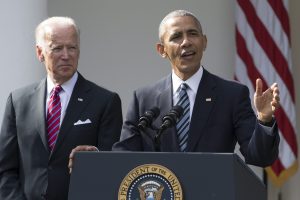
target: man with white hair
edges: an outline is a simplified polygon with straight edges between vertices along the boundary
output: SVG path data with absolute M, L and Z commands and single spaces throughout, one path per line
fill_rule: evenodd
M 0 136 L 0 199 L 24 200 L 43 199 L 67 200 L 68 196 L 69 179 L 68 162 L 69 155 L 72 149 L 80 145 L 91 145 L 100 150 L 110 151 L 113 144 L 119 140 L 122 122 L 121 100 L 117 94 L 101 87 L 85 79 L 77 70 L 80 51 L 80 41 L 79 30 L 73 19 L 66 17 L 51 17 L 40 23 L 36 29 L 36 51 L 39 61 L 44 64 L 47 72 L 47 77 L 39 82 L 12 92 L 8 98 L 2 124 Z

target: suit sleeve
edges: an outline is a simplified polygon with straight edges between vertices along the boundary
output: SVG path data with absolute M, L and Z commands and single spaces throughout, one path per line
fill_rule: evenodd
M 119 141 L 122 124 L 123 119 L 122 118 L 122 114 L 121 101 L 119 96 L 115 93 L 111 96 L 111 97 L 107 104 L 101 119 L 99 126 L 99 136 L 98 146 L 99 150 L 106 151 L 110 151 L 112 150 L 112 146 L 115 142 Z
M 240 146 L 240 150 L 245 158 L 246 163 L 263 167 L 270 166 L 276 160 L 278 156 L 279 136 L 278 132 L 277 123 L 274 123 L 273 127 L 269 128 L 260 125 L 253 111 L 249 97 L 249 92 L 248 88 L 244 87 L 235 105 L 234 115 L 234 119 L 235 133 L 237 137 L 238 142 Z
M 136 92 L 134 92 L 133 98 L 130 104 L 129 105 L 125 120 L 122 128 L 120 141 L 113 146 L 113 150 L 118 151 L 142 151 L 143 147 L 142 138 L 138 129 L 137 126 L 139 119 L 139 106 L 138 101 L 136 96 Z
M 23 193 L 23 190 L 21 186 L 21 182 L 19 174 L 20 172 L 19 167 L 20 163 L 19 162 L 19 151 L 17 137 L 17 130 L 15 117 L 15 113 L 12 101 L 12 94 L 8 98 L 3 118 L 0 136 L 0 199 L 10 200 L 21 200 L 26 199 Z

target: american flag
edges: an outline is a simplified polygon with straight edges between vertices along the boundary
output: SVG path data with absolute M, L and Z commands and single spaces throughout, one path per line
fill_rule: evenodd
M 255 81 L 258 77 L 263 80 L 264 90 L 274 82 L 278 83 L 280 91 L 280 97 L 281 107 L 276 111 L 275 115 L 278 125 L 280 137 L 279 153 L 279 157 L 272 166 L 266 168 L 267 173 L 274 185 L 280 186 L 291 176 L 297 171 L 298 163 L 297 157 L 296 120 L 295 97 L 295 93 L 292 74 L 291 49 L 291 44 L 288 9 L 288 0 L 237 0 L 236 7 L 236 40 L 237 50 L 235 68 L 235 79 L 248 86 L 252 97 L 255 91 Z

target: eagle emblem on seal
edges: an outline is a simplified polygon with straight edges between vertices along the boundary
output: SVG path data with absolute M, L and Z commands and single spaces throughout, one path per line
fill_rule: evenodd
M 145 181 L 147 182 L 142 183 L 138 188 L 140 196 L 140 200 L 161 200 L 163 189 L 164 191 L 164 186 L 161 184 L 155 181 Z

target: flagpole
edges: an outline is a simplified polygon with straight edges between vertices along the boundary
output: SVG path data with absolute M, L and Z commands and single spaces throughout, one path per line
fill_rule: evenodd
M 263 173 L 263 182 L 265 185 L 267 189 L 268 187 L 268 177 L 266 172 L 264 168 Z
M 262 180 L 267 190 L 267 200 L 268 198 L 269 200 L 268 195 L 269 197 L 268 192 L 269 194 L 268 189 L 268 175 L 265 169 L 263 169 L 262 178 Z
M 281 189 L 280 187 L 278 194 L 278 200 L 282 200 L 282 194 Z

